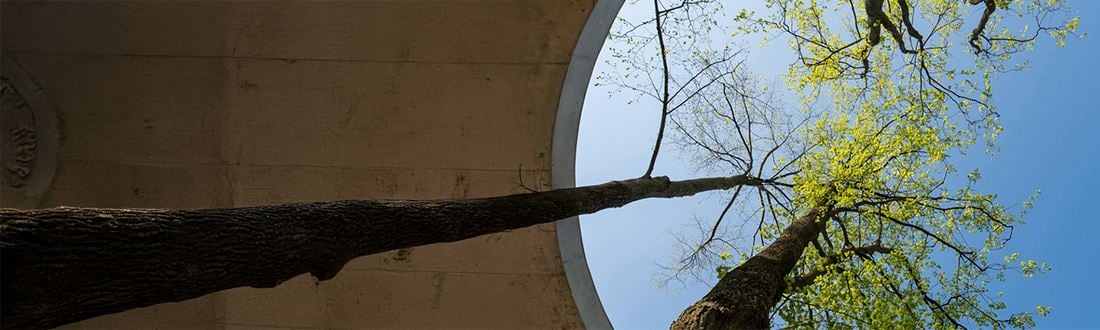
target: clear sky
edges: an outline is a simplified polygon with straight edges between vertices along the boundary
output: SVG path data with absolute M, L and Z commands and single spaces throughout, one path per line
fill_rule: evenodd
M 1040 43 L 1030 54 L 1032 70 L 1008 75 L 995 82 L 995 96 L 1005 130 L 999 139 L 1000 150 L 993 159 L 978 151 L 957 162 L 959 169 L 981 168 L 983 179 L 978 191 L 998 193 L 1006 204 L 1021 201 L 1038 188 L 1044 193 L 1026 219 L 1028 224 L 1017 229 L 1008 249 L 1053 265 L 1054 270 L 1046 275 L 1030 279 L 1012 275 L 1004 287 L 1011 310 L 1028 311 L 1040 304 L 1054 307 L 1053 314 L 1037 319 L 1038 328 L 1099 328 L 1100 288 L 1094 281 L 1100 268 L 1100 175 L 1100 41 L 1093 37 L 1068 40 L 1065 48 L 1055 48 L 1051 42 Z M 659 288 L 657 279 L 666 274 L 659 266 L 672 264 L 676 242 L 671 234 L 693 224 L 692 216 L 714 219 L 723 205 L 715 194 L 703 194 L 689 198 L 641 201 L 627 206 L 580 217 L 585 248 L 597 289 L 613 324 L 619 329 L 666 329 L 684 308 L 700 298 L 717 279 L 704 283 L 691 280 Z M 584 185 L 640 176 L 646 168 L 659 118 L 656 105 L 644 102 L 627 105 L 624 97 L 610 97 L 608 88 L 590 85 L 582 116 L 577 159 L 577 185 Z M 779 73 L 791 62 L 789 50 L 781 46 L 754 49 L 748 60 L 752 70 L 767 74 Z M 655 174 L 679 178 L 698 177 L 686 159 L 670 148 L 662 153 Z M 1081 17 L 1080 31 L 1100 34 L 1100 1 L 1078 1 L 1070 3 Z M 652 3 L 627 3 L 621 16 L 648 15 Z M 595 72 L 610 68 L 601 61 Z

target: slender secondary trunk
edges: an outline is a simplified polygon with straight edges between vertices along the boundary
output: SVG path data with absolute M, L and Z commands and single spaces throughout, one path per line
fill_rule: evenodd
M 666 177 L 631 179 L 592 186 L 480 199 L 423 201 L 365 200 L 289 204 L 239 208 L 195 210 L 62 208 L 39 210 L 0 209 L 0 294 L 0 320 L 5 328 L 49 328 L 105 314 L 161 303 L 180 301 L 235 287 L 272 287 L 299 274 L 310 273 L 322 281 L 331 278 L 352 258 L 390 250 L 457 240 L 540 224 L 623 205 L 640 199 L 682 197 L 705 191 L 761 184 L 759 179 L 742 176 L 671 181 Z
M 684 311 L 676 321 L 671 325 L 671 329 L 763 329 L 771 327 L 769 313 L 773 307 L 777 305 L 785 289 L 785 277 L 792 271 L 807 245 L 818 236 L 821 229 L 819 221 L 825 217 L 825 208 L 815 208 L 791 223 L 776 240 L 762 251 L 726 274 L 707 295 Z

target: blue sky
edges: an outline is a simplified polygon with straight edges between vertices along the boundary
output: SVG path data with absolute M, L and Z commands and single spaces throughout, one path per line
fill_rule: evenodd
M 1100 328 L 1100 318 L 1095 317 L 1100 287 L 1092 284 L 1100 267 L 1100 209 L 1100 142 L 1100 40 L 1088 37 L 1069 40 L 1065 48 L 1056 48 L 1049 42 L 1039 44 L 1030 55 L 1032 67 L 1029 71 L 1007 75 L 994 83 L 996 99 L 1005 129 L 999 140 L 1000 150 L 993 159 L 977 151 L 958 161 L 959 169 L 980 168 L 984 177 L 979 190 L 998 193 L 1007 205 L 1022 200 L 1039 188 L 1044 193 L 1027 218 L 1028 224 L 1017 229 L 1008 249 L 1053 265 L 1054 271 L 1032 280 L 1013 275 L 1004 287 L 1011 309 L 1028 311 L 1038 304 L 1053 306 L 1053 314 L 1037 320 L 1039 328 Z M 715 194 L 703 194 L 695 197 L 670 200 L 647 200 L 580 218 L 586 253 L 601 298 L 613 324 L 620 329 L 666 329 L 684 308 L 698 299 L 714 284 L 689 281 L 659 288 L 657 279 L 666 274 L 658 265 L 671 265 L 677 243 L 671 234 L 692 225 L 692 217 L 715 218 L 723 205 Z M 624 97 L 610 97 L 607 87 L 590 86 L 582 117 L 577 160 L 577 185 L 584 185 L 640 176 L 645 171 L 658 121 L 658 106 L 644 102 L 627 105 Z M 784 70 L 791 57 L 784 45 L 753 49 L 748 62 L 757 73 L 774 74 Z M 698 177 L 686 159 L 670 148 L 661 154 L 655 174 L 678 178 Z M 1080 31 L 1100 33 L 1100 1 L 1076 1 L 1071 4 L 1081 17 Z M 647 15 L 651 3 L 627 4 L 621 15 Z M 608 66 L 600 62 L 595 71 L 608 70 Z

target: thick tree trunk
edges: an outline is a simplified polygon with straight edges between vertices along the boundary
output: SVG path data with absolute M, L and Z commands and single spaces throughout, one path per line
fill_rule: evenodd
M 363 200 L 292 204 L 224 209 L 190 210 L 62 208 L 39 210 L 0 209 L 0 294 L 0 321 L 5 329 L 53 327 L 93 317 L 165 302 L 180 301 L 235 287 L 272 287 L 299 274 L 310 273 L 322 281 L 331 278 L 352 258 L 400 248 L 452 241 L 539 224 L 616 207 L 644 198 L 689 196 L 704 191 L 762 184 L 757 178 L 739 176 L 670 182 L 666 177 L 632 179 L 593 186 L 481 199 L 429 201 Z
M 773 243 L 741 265 L 728 272 L 709 293 L 700 300 L 686 309 L 672 325 L 671 329 L 765 329 L 770 327 L 769 311 L 778 303 L 785 289 L 785 277 L 791 272 L 807 246 L 820 232 L 820 220 L 825 218 L 825 208 L 815 208 L 790 224 Z

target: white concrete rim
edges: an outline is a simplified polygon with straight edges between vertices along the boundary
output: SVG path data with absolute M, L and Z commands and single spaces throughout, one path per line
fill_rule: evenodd
M 577 142 L 582 108 L 587 90 L 597 59 L 613 23 L 625 0 L 598 0 L 586 21 L 571 58 L 562 87 L 556 114 L 551 155 L 551 189 L 575 187 L 575 167 Z M 569 287 L 583 323 L 586 329 L 613 329 L 596 290 L 585 256 L 578 217 L 572 217 L 556 222 L 556 229 L 560 255 Z

